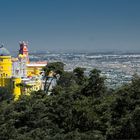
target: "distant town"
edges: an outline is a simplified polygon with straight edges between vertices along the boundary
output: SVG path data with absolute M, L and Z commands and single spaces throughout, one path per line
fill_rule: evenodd
M 124 53 L 119 54 L 115 54 L 111 52 L 109 53 L 57 53 L 45 52 L 47 53 L 41 52 L 37 52 L 35 53 L 31 53 L 30 56 L 30 60 L 33 61 L 43 61 L 45 60 L 49 62 L 54 62 L 59 61 L 64 63 L 65 65 L 65 70 L 67 71 L 71 71 L 75 68 L 77 67 L 81 67 L 86 68 L 86 69 L 85 73 L 88 74 L 90 73 L 88 72 L 94 68 L 100 69 L 102 72 L 102 73 L 107 79 L 106 81 L 108 85 L 112 88 L 114 88 L 123 84 L 124 83 L 129 83 L 132 77 L 135 73 L 140 74 L 140 54 L 132 53 L 128 53 L 122 54 Z

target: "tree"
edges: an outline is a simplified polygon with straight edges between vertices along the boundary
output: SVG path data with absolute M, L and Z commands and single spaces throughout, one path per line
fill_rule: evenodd
M 86 76 L 84 74 L 85 68 L 82 68 L 78 67 L 74 69 L 73 72 L 76 78 L 76 83 L 79 85 L 83 85 L 86 79 Z
M 135 75 L 134 76 L 131 83 L 129 84 L 124 85 L 117 89 L 115 89 L 114 96 L 114 97 L 110 104 L 108 111 L 109 117 L 108 122 L 108 126 L 106 134 L 106 139 L 139 139 L 140 137 L 139 132 L 139 128 L 137 124 L 136 126 L 136 122 L 138 125 L 139 118 L 138 120 L 139 115 L 140 97 L 140 80 L 139 76 Z
M 71 86 L 72 84 L 76 84 L 76 82 L 74 78 L 74 74 L 71 72 L 63 72 L 60 77 L 59 82 L 58 80 L 58 85 L 59 85 L 63 88 L 67 88 Z
M 96 97 L 94 98 L 100 97 L 105 94 L 106 90 L 106 87 L 104 82 L 105 80 L 105 78 L 101 76 L 101 71 L 96 69 L 93 69 L 90 73 L 89 77 L 88 82 L 84 88 L 83 89 L 83 94 L 87 96 L 91 96 Z
M 13 94 L 9 91 L 11 90 L 6 89 L 8 88 L 0 87 L 0 102 L 4 100 L 11 99 L 13 98 Z
M 52 62 L 54 63 L 49 63 L 45 66 L 47 67 L 44 67 L 44 70 L 47 75 L 48 75 L 50 71 L 52 71 L 58 74 L 62 74 L 64 70 L 64 64 L 61 62 Z
M 134 76 L 131 83 L 123 85 L 120 87 L 113 90 L 108 90 L 104 82 L 105 78 L 101 75 L 101 71 L 95 69 L 91 71 L 91 72 L 87 80 L 83 83 L 79 83 L 78 78 L 82 79 L 84 78 L 83 71 L 78 68 L 72 72 L 66 72 L 62 70 L 61 76 L 56 87 L 53 90 L 51 95 L 49 96 L 42 91 L 34 92 L 30 94 L 30 96 L 21 95 L 18 101 L 14 102 L 13 101 L 7 102 L 7 97 L 1 98 L 0 107 L 0 140 L 16 140 L 20 139 L 35 140 L 77 140 L 94 140 L 127 139 L 140 139 L 140 133 L 139 135 L 140 127 L 140 80 L 139 76 Z M 6 93 L 5 91 L 2 93 Z

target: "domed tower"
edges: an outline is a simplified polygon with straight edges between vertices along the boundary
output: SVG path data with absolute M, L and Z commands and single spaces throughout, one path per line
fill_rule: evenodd
M 11 77 L 12 75 L 12 64 L 11 57 L 9 51 L 5 48 L 4 47 L 2 44 L 0 47 L 0 77 L 4 77 L 3 78 L 7 77 Z
M 23 42 L 20 42 L 20 46 L 19 55 L 23 55 L 23 57 L 25 57 L 28 64 L 29 62 L 28 50 L 28 46 L 26 42 L 25 44 L 24 40 Z

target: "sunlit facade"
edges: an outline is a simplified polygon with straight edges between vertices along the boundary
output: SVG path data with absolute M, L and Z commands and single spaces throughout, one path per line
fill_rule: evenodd
M 16 58 L 12 58 L 8 50 L 2 45 L 0 48 L 0 87 L 4 87 L 6 88 L 14 94 L 14 100 L 16 100 L 21 96 L 19 95 L 24 94 L 31 95 L 29 94 L 33 91 L 37 91 L 44 88 L 44 82 L 42 77 L 43 67 L 47 65 L 47 62 L 32 62 L 32 64 L 29 60 L 28 48 L 27 43 L 23 42 L 20 42 L 20 46 L 19 53 Z

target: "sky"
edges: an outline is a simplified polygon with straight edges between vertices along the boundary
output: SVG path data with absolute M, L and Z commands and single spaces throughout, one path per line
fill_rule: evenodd
M 28 41 L 29 49 L 31 51 L 61 51 L 59 52 L 68 51 L 90 52 L 117 51 L 140 51 L 140 0 L 0 0 L 0 43 L 3 43 L 9 51 L 17 51 L 19 46 L 19 41 Z

